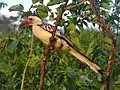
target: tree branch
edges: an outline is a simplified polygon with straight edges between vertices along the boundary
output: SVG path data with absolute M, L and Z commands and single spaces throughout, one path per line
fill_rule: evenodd
M 106 81 L 105 79 L 106 83 L 106 90 L 109 90 L 110 84 L 110 77 L 112 69 L 112 66 L 114 62 L 116 50 L 116 40 L 113 32 L 110 31 L 110 25 L 109 24 L 105 24 L 104 20 L 103 19 L 100 15 L 94 3 L 94 0 L 87 0 L 89 1 L 92 8 L 94 12 L 94 14 L 95 14 L 97 19 L 100 26 L 108 35 L 108 37 L 112 40 L 112 44 L 114 45 L 112 45 L 109 57 L 109 59 L 107 67 L 106 76 Z
M 74 5 L 70 6 L 66 6 L 64 9 L 64 10 L 68 10 L 82 5 L 86 0 L 83 0 L 83 1 Z
M 62 15 L 65 10 L 63 8 L 63 10 L 59 16 L 58 14 L 56 21 L 54 29 L 52 33 L 52 35 L 50 39 L 49 46 L 48 44 L 47 48 L 45 48 L 44 52 L 41 63 L 40 77 L 40 81 L 39 90 L 43 90 L 44 80 L 45 73 L 46 71 L 45 66 L 46 68 L 46 61 L 48 54 L 50 50 L 50 47 L 53 47 L 54 49 L 55 43 L 56 41 L 54 37 L 55 35 L 55 33 L 59 24 L 61 23 Z M 66 6 L 69 0 L 66 0 L 66 2 L 64 6 Z

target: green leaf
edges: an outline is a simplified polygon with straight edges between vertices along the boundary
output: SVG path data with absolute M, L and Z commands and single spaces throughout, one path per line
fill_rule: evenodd
M 102 84 L 100 88 L 100 90 L 106 90 L 103 88 L 105 88 L 104 84 Z
M 57 4 L 63 3 L 65 1 L 63 0 L 50 0 L 48 4 L 46 5 L 51 6 Z
M 21 18 L 27 17 L 33 14 L 32 13 L 31 11 L 26 11 L 28 12 L 23 12 L 23 15 L 22 13 Z
M 68 77 L 67 80 L 68 86 L 68 90 L 76 90 L 75 85 L 72 78 Z
M 7 10 L 12 11 L 22 11 L 24 8 L 22 4 L 18 4 L 20 5 L 14 5 L 12 6 Z
M 44 18 L 48 16 L 48 14 L 49 8 L 47 6 L 41 5 L 36 6 L 34 7 L 37 8 L 37 12 L 39 16 Z
M 57 8 L 57 14 L 59 14 L 63 11 L 62 10 L 61 8 Z
M 54 17 L 50 15 L 50 21 L 52 21 L 56 19 Z
M 43 0 L 39 0 L 39 2 L 43 4 Z
M 43 18 L 44 18 L 48 16 L 48 13 L 37 10 L 38 15 Z
M 73 2 L 81 2 L 83 0 L 73 0 Z
M 86 55 L 86 56 L 90 56 L 94 49 L 94 47 L 98 39 L 96 38 L 94 38 L 89 45 Z
M 87 5 L 85 8 L 85 10 L 87 10 L 91 9 L 90 5 Z
M 65 63 L 63 64 L 68 65 L 68 58 L 64 53 L 63 57 L 59 62 L 60 64 Z
M 58 77 L 57 75 L 56 82 L 59 86 L 63 81 L 64 75 L 61 73 Z
M 105 43 L 112 45 L 112 40 L 109 38 L 107 37 L 103 39 Z
M 102 10 L 101 13 L 103 15 L 107 18 L 111 17 L 110 16 L 109 13 L 104 10 Z
M 71 20 L 68 26 L 69 30 L 71 31 L 75 31 L 76 29 L 75 25 Z
M 70 38 L 70 39 L 72 42 L 76 47 L 79 51 L 84 52 L 84 49 L 82 47 L 80 41 L 79 43 L 79 38 L 75 36 L 79 36 L 75 34 L 73 36 L 71 33 Z
M 9 44 L 7 48 L 8 52 L 13 53 L 18 43 L 18 41 L 14 40 L 16 41 L 13 41 Z
M 5 72 L 9 69 L 8 66 L 9 65 L 4 62 L 0 62 L 0 71 Z
M 38 2 L 40 0 L 32 0 L 33 5 L 34 4 Z
M 43 0 L 32 0 L 33 5 L 34 4 L 38 2 L 41 2 L 39 3 L 43 4 Z
M 107 3 L 102 3 L 101 7 L 102 7 L 109 10 L 111 9 L 110 5 Z
M 103 48 L 105 49 L 103 50 L 107 50 L 110 51 L 111 50 L 111 46 L 106 44 L 105 44 Z

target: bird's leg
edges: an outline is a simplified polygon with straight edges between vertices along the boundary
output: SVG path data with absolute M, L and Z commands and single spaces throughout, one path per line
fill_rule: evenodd
M 51 37 L 50 36 L 50 41 L 49 39 L 51 46 L 50 48 L 54 48 L 55 47 L 56 39 L 57 38 Z
M 63 44 L 60 44 L 60 47 L 58 48 L 57 49 L 54 53 L 55 56 L 57 56 L 62 48 L 63 46 Z
M 56 49 L 53 55 L 55 57 L 57 57 L 63 46 L 63 44 L 60 44 L 60 47 Z M 55 63 L 54 62 L 54 60 L 51 60 L 51 64 Z

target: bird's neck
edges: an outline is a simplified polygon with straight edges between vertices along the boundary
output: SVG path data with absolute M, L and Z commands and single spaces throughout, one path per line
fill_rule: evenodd
M 35 23 L 33 24 L 31 25 L 33 26 L 39 26 L 43 23 Z

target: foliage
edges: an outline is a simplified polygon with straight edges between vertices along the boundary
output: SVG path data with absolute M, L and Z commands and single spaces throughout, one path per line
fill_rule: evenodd
M 20 5 L 15 5 L 9 8 L 9 11 L 22 11 L 24 9 L 23 5 L 19 4 Z
M 32 36 L 31 27 L 25 27 L 13 33 L 8 36 L 0 36 L 0 81 L 1 81 L 0 85 L 0 89 L 5 89 L 13 90 L 20 89 L 22 75 L 28 58 L 30 58 L 30 62 L 28 65 L 26 72 L 24 84 L 24 89 L 33 90 L 34 90 L 38 89 L 39 81 L 39 75 L 40 63 L 43 52 L 45 45 L 37 39 L 34 36 L 32 39 Z M 107 63 L 107 62 L 111 46 L 111 40 L 107 37 L 106 33 L 101 31 L 99 27 L 99 29 L 93 29 L 94 27 L 98 26 L 98 23 L 89 4 L 87 3 L 77 7 L 70 9 L 70 11 L 71 15 L 69 15 L 65 12 L 63 16 L 67 18 L 68 19 L 62 19 L 61 25 L 59 26 L 64 28 L 64 31 L 60 30 L 63 34 L 71 40 L 71 41 L 76 47 L 80 51 L 100 65 L 105 71 Z M 47 58 L 47 63 L 46 67 L 47 69 L 44 81 L 44 88 L 47 90 L 89 90 L 87 89 L 94 90 L 98 90 L 102 87 L 101 82 L 102 81 L 98 78 L 101 77 L 89 69 L 88 68 L 84 68 L 84 65 L 77 61 L 78 60 L 71 55 L 66 52 L 68 51 L 60 51 L 58 55 L 55 54 L 57 50 L 53 49 L 52 49 L 49 54 Z M 24 7 L 21 5 L 15 5 L 13 6 L 8 10 L 13 11 L 18 11 L 20 12 L 22 16 L 21 17 L 23 18 L 28 16 L 32 14 L 36 14 L 40 16 L 40 17 L 44 19 L 49 16 L 49 20 L 53 21 L 57 18 L 52 18 L 56 16 L 55 15 L 50 8 L 50 6 L 55 5 L 59 5 L 56 9 L 56 15 L 60 15 L 58 14 L 61 13 L 61 8 L 63 8 L 63 3 L 64 5 L 65 0 L 50 0 L 50 1 L 47 5 L 43 5 L 43 0 L 32 0 L 33 5 L 30 7 L 29 11 L 25 12 L 23 11 Z M 99 9 L 101 15 L 105 20 L 106 23 L 109 23 L 113 25 L 114 20 L 117 20 L 111 16 L 106 10 L 110 10 L 111 6 L 111 0 L 96 0 L 96 5 L 98 5 L 98 11 Z M 120 76 L 119 71 L 120 71 L 118 67 L 120 63 L 119 60 L 120 59 L 119 55 L 120 51 L 116 54 L 116 58 L 117 58 L 113 67 L 113 73 L 112 75 L 113 81 L 114 79 L 113 83 L 115 90 L 119 89 L 119 80 Z M 72 0 L 74 1 L 68 5 L 74 5 L 77 3 L 83 1 L 81 0 Z M 92 23 L 93 27 L 93 28 L 89 29 L 89 23 Z M 31 45 L 32 45 L 32 53 L 30 57 L 30 54 Z M 39 5 L 35 5 L 36 2 L 40 2 L 40 4 Z M 31 8 L 36 8 L 32 13 Z M 33 46 L 31 42 L 33 38 Z M 49 15 L 47 14 L 50 13 Z

